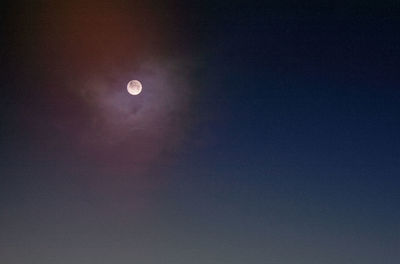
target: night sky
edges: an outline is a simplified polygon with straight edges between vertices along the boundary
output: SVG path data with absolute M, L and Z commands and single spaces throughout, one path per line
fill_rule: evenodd
M 251 264 L 400 264 L 400 5 L 394 1 L 197 1 L 13 1 L 1 3 L 0 24 L 0 79 L 0 264 L 132 263 L 145 264 Z M 126 91 L 129 80 L 140 80 L 143 86 L 142 94 L 133 97 Z

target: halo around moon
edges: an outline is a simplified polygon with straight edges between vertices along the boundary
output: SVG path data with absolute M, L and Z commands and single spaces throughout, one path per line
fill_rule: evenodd
M 127 90 L 129 94 L 133 95 L 137 95 L 141 93 L 142 89 L 142 84 L 137 80 L 131 80 L 127 85 Z

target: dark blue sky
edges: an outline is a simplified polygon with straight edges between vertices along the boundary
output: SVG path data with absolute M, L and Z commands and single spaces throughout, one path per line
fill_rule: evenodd
M 308 263 L 379 263 L 392 264 L 400 262 L 400 178 L 400 45 L 398 5 L 374 2 L 268 4 L 261 1 L 210 2 L 198 4 L 116 1 L 116 3 L 96 6 L 83 4 L 8 5 L 4 10 L 2 33 L 2 112 L 0 164 L 0 263 L 269 263 L 273 264 Z M 132 77 L 143 82 L 143 96 L 131 99 L 119 92 Z M 141 15 L 129 17 L 129 9 Z

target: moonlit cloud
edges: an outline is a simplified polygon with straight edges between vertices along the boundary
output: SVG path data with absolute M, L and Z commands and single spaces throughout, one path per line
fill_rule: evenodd
M 188 91 L 191 85 L 185 79 L 187 74 L 186 70 L 180 69 L 178 65 L 173 67 L 169 65 L 153 64 L 143 65 L 138 71 L 128 71 L 114 78 L 110 81 L 100 76 L 96 76 L 89 79 L 86 83 L 81 92 L 88 104 L 97 110 L 94 118 L 97 122 L 98 128 L 101 128 L 110 133 L 106 136 L 113 137 L 118 137 L 121 141 L 137 130 L 146 130 L 150 133 L 171 128 L 173 120 L 178 119 L 186 109 L 188 100 Z M 131 78 L 135 78 L 140 79 L 143 85 L 143 92 L 138 96 L 132 97 L 126 91 L 124 83 Z
M 190 73 L 184 64 L 154 62 L 146 63 L 136 71 L 121 71 L 110 79 L 99 75 L 89 77 L 84 81 L 82 89 L 78 89 L 80 96 L 90 108 L 92 113 L 88 120 L 91 124 L 83 134 L 85 140 L 99 148 L 114 147 L 121 144 L 121 152 L 135 154 L 140 157 L 147 156 L 145 160 L 155 158 L 162 151 L 167 149 L 173 145 L 179 144 L 180 139 L 184 134 L 186 118 L 190 109 Z M 138 96 L 132 97 L 127 93 L 124 83 L 133 78 L 139 79 L 143 85 L 143 92 Z M 140 146 L 147 141 L 146 146 Z M 150 155 L 144 155 L 150 151 Z

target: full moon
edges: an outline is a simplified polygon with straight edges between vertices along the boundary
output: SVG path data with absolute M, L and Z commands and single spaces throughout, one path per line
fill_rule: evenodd
M 140 82 L 137 80 L 131 80 L 127 85 L 127 91 L 132 95 L 136 95 L 140 94 L 142 90 L 142 86 Z

